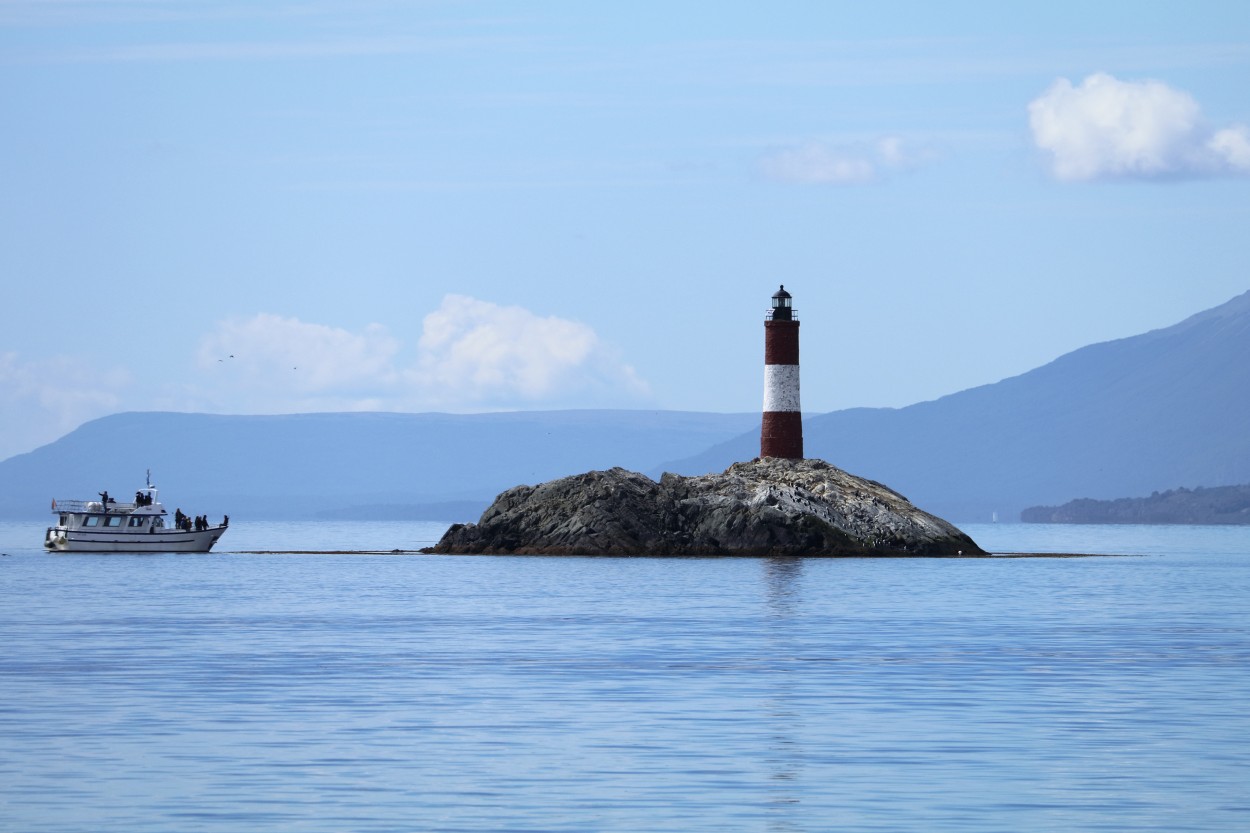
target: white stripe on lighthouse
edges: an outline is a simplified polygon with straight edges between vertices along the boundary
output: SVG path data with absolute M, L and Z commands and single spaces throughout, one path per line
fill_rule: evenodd
M 800 412 L 799 365 L 765 365 L 765 383 L 763 412 Z

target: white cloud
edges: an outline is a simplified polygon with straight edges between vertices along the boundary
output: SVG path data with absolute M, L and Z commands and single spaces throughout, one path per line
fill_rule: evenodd
M 0 353 L 0 409 L 6 417 L 6 430 L 0 437 L 0 460 L 53 441 L 89 420 L 124 410 L 168 410 L 231 413 L 283 413 L 329 411 L 417 411 L 630 406 L 649 400 L 649 387 L 587 324 L 457 295 L 447 295 L 439 308 L 426 316 L 411 360 L 403 362 L 403 343 L 380 324 L 369 324 L 358 332 L 271 314 L 221 321 L 199 343 L 194 367 L 181 375 L 137 373 L 85 357 L 62 356 L 27 362 L 15 353 Z
M 925 154 L 914 151 L 898 136 L 887 136 L 870 143 L 838 144 L 815 142 L 777 152 L 762 161 L 763 170 L 768 176 L 782 181 L 809 184 L 854 185 L 877 181 L 889 173 L 910 168 L 924 160 Z
M 635 401 L 648 393 L 646 384 L 602 342 L 588 325 L 555 317 L 541 317 L 521 307 L 505 307 L 459 295 L 447 295 L 438 309 L 425 317 L 419 345 L 419 363 L 412 377 L 427 399 L 457 407 L 494 403 L 528 404 L 567 401 L 572 397 L 586 397 L 594 403 Z
M 1250 133 L 1239 125 L 1216 131 L 1205 125 L 1199 104 L 1188 94 L 1157 81 L 1122 81 L 1103 72 L 1089 76 L 1076 87 L 1068 79 L 1058 79 L 1047 91 L 1028 105 L 1030 124 L 1035 144 L 1048 155 L 1052 173 L 1059 179 L 1071 181 L 1123 178 L 1166 178 L 1250 173 Z
M 202 340 L 198 355 L 199 366 L 211 372 L 221 371 L 237 383 L 281 392 L 308 395 L 332 393 L 339 395 L 358 390 L 372 390 L 394 384 L 397 378 L 393 364 L 400 345 L 381 325 L 371 324 L 358 334 L 341 329 L 268 314 L 260 314 L 248 319 L 234 319 L 221 322 L 215 331 Z
M 1241 172 L 1250 172 L 1250 131 L 1244 126 L 1239 125 L 1234 127 L 1217 131 L 1207 143 L 1210 150 L 1217 158 L 1224 161 L 1229 168 Z
M 647 386 L 584 324 L 554 317 L 541 317 L 521 307 L 506 307 L 459 295 L 447 295 L 438 309 L 425 316 L 413 363 L 400 362 L 401 342 L 380 324 L 371 324 L 358 333 L 269 314 L 221 322 L 201 343 L 197 359 L 204 377 L 187 391 L 198 408 L 239 412 L 281 412 L 321 410 L 398 410 L 559 407 L 636 402 L 647 395 Z
M 125 394 L 134 384 L 133 376 L 125 368 L 105 365 L 89 357 L 58 356 L 28 362 L 15 352 L 0 353 L 0 410 L 5 414 L 5 429 L 0 436 L 0 460 L 57 439 L 86 421 L 118 410 Z

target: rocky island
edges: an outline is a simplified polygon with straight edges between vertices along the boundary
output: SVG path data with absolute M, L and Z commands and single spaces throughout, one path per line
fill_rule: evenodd
M 501 493 L 476 524 L 453 524 L 436 545 L 423 551 L 444 554 L 496 554 L 658 556 L 962 556 L 987 555 L 972 539 L 950 523 L 916 508 L 905 497 L 878 483 L 851 475 L 819 459 L 762 458 L 734 464 L 722 473 L 688 477 L 664 473 L 659 482 L 621 468 L 583 473 L 534 486 L 518 486 Z

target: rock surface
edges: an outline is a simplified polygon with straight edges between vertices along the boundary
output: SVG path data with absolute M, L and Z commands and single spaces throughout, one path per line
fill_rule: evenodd
M 900 495 L 876 482 L 856 477 L 822 461 L 764 458 L 732 465 L 723 473 L 689 477 L 665 474 L 658 483 L 641 474 L 619 468 L 576 475 L 533 486 L 519 486 L 501 493 L 476 524 L 454 524 L 428 552 L 449 554 L 855 556 L 946 556 L 986 554 L 968 536 L 946 521 L 917 509 Z

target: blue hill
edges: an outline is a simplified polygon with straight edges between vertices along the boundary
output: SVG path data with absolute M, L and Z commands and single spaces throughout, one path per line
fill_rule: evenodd
M 234 416 L 173 413 L 121 413 L 89 422 L 54 443 L 0 462 L 0 515 L 30 518 L 48 510 L 52 497 L 90 497 L 105 489 L 122 498 L 141 485 L 146 467 L 165 498 L 192 512 L 229 513 L 233 517 L 345 517 L 359 510 L 369 515 L 386 506 L 406 517 L 429 517 L 432 503 L 454 514 L 439 520 L 473 520 L 497 493 L 519 483 L 536 483 L 578 472 L 617 465 L 646 471 L 665 459 L 725 440 L 759 422 L 758 414 L 716 414 L 658 411 L 586 411 L 471 414 L 328 413 L 272 416 Z

